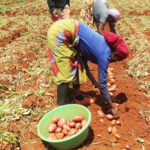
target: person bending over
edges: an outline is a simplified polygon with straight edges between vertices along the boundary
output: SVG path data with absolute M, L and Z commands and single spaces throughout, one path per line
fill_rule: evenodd
M 53 71 L 55 75 L 55 81 L 58 87 L 57 90 L 57 104 L 62 105 L 67 103 L 67 94 L 69 90 L 69 84 L 73 82 L 78 84 L 81 83 L 86 82 L 86 73 L 89 78 L 94 86 L 98 86 L 98 87 L 103 98 L 103 102 L 107 105 L 109 109 L 116 118 L 118 117 L 118 113 L 113 104 L 107 88 L 107 71 L 109 63 L 121 60 L 127 58 L 129 51 L 128 47 L 124 40 L 120 36 L 115 34 L 111 32 L 105 33 L 103 37 L 83 23 L 75 20 L 69 19 L 64 19 L 56 22 L 52 25 L 48 31 L 48 43 L 51 63 Z M 88 66 L 87 61 L 90 61 L 98 65 L 98 84 L 92 75 Z M 82 105 L 82 98 L 81 101 L 77 99 L 75 102 Z M 60 93 L 64 93 L 61 96 Z
M 107 22 L 108 22 L 110 29 L 111 32 L 116 33 L 115 26 L 116 23 L 120 17 L 120 14 L 118 10 L 114 9 L 110 9 L 107 7 L 109 7 L 107 2 L 104 1 L 106 0 L 84 0 L 82 8 L 80 14 L 81 17 L 80 18 L 81 21 L 86 24 L 91 28 L 97 32 L 102 35 L 103 33 L 104 27 Z

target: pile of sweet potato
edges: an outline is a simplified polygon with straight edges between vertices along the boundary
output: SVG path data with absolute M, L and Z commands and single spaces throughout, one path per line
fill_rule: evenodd
M 87 124 L 87 120 L 81 115 L 78 115 L 71 117 L 68 123 L 66 118 L 62 118 L 56 117 L 52 118 L 52 120 L 49 126 L 48 125 L 48 130 L 50 134 L 49 135 L 48 139 L 53 140 L 63 139 L 71 136 L 77 133 L 78 132 Z

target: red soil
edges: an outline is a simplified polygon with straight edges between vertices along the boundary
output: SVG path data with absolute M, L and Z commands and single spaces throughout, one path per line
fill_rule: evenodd
M 111 121 L 104 119 L 104 124 L 99 121 L 100 119 L 97 113 L 97 110 L 102 109 L 101 104 L 101 97 L 96 95 L 92 90 L 92 85 L 90 81 L 86 83 L 81 85 L 81 90 L 96 97 L 97 99 L 96 103 L 92 104 L 86 107 L 91 111 L 92 116 L 92 120 L 90 126 L 90 131 L 88 137 L 82 145 L 74 149 L 85 150 L 123 150 L 127 144 L 129 145 L 131 150 L 141 150 L 143 145 L 146 150 L 150 150 L 150 123 L 146 122 L 139 114 L 139 111 L 148 109 L 148 105 L 150 101 L 147 97 L 144 96 L 143 91 L 144 90 L 137 86 L 136 82 L 134 79 L 127 76 L 123 73 L 126 68 L 127 70 L 127 63 L 132 57 L 131 53 L 129 58 L 121 62 L 117 62 L 109 65 L 114 69 L 113 73 L 116 81 L 117 89 L 115 93 L 114 91 L 114 96 L 117 100 L 114 102 L 119 104 L 119 113 L 120 117 L 121 125 L 117 125 L 117 130 L 121 138 L 117 140 L 113 135 L 108 133 L 107 130 L 111 125 Z M 34 133 L 38 133 L 34 127 L 32 131 L 27 130 L 22 137 L 21 129 L 26 128 L 28 129 L 28 124 L 26 121 L 23 126 L 21 120 L 11 122 L 8 127 L 8 130 L 16 132 L 20 137 L 20 138 L 24 139 L 24 137 L 29 140 L 35 142 L 35 144 L 27 144 L 22 146 L 20 150 L 46 150 L 45 146 L 42 143 L 40 138 Z M 29 96 L 23 103 L 23 107 L 27 108 L 29 107 L 34 109 L 37 105 L 35 102 L 39 101 L 38 105 L 43 111 L 46 106 L 43 99 L 38 97 L 33 96 Z M 14 39 L 18 37 L 22 31 L 26 32 L 26 29 L 19 29 L 21 30 L 16 30 L 8 40 L 7 38 L 3 41 L 1 46 L 7 44 L 9 40 L 16 40 Z M 21 89 L 25 90 L 31 87 L 36 89 L 38 86 L 37 82 L 38 77 L 35 77 L 32 83 L 28 85 L 20 85 L 20 87 L 16 87 L 16 89 Z M 16 63 L 25 68 L 28 68 L 28 65 L 22 62 L 25 57 L 31 59 L 31 55 L 27 54 L 27 56 L 23 56 L 20 54 L 18 54 L 20 57 Z M 54 100 L 54 107 L 56 107 L 56 86 L 53 84 L 54 90 L 49 89 L 49 93 L 54 93 L 53 102 Z M 90 63 L 90 67 L 94 76 L 97 78 L 97 66 Z M 38 116 L 34 116 L 30 121 L 38 124 L 39 120 Z M 6 150 L 13 146 L 2 144 L 2 150 Z M 9 74 L 13 74 L 20 70 L 13 69 L 8 72 Z M 137 138 L 141 138 L 144 139 L 144 143 L 137 142 Z M 27 74 L 23 77 L 26 79 L 31 75 Z M 53 150 L 53 148 L 49 146 L 48 150 Z M 107 24 L 105 31 L 109 30 Z M 115 146 L 112 146 L 112 143 L 115 143 Z M 4 83 L 2 80 L 0 83 Z
M 105 118 L 103 123 L 100 122 L 100 118 L 97 113 L 97 110 L 102 109 L 101 104 L 101 97 L 95 95 L 92 90 L 92 85 L 90 81 L 86 83 L 81 85 L 81 91 L 82 91 L 93 96 L 96 96 L 97 100 L 95 104 L 91 104 L 88 108 L 91 112 L 92 116 L 92 120 L 90 126 L 90 131 L 88 136 L 86 140 L 82 145 L 75 149 L 85 150 L 89 149 L 90 150 L 122 150 L 127 146 L 125 145 L 129 145 L 130 149 L 133 150 L 140 150 L 142 146 L 143 145 L 146 149 L 150 149 L 150 124 L 149 124 L 140 116 L 138 112 L 141 110 L 145 110 L 148 109 L 149 99 L 144 96 L 142 90 L 137 85 L 135 80 L 129 77 L 128 77 L 123 73 L 126 68 L 127 70 L 127 62 L 130 58 L 129 56 L 129 58 L 121 62 L 110 64 L 110 67 L 114 69 L 113 73 L 116 81 L 117 89 L 115 93 L 114 92 L 114 96 L 117 100 L 114 102 L 119 104 L 119 113 L 120 117 L 121 125 L 116 125 L 117 129 L 117 131 L 120 135 L 120 139 L 116 140 L 116 139 L 113 135 L 108 133 L 107 129 L 111 126 L 111 121 L 110 121 Z M 35 144 L 29 145 L 24 145 L 21 150 L 28 150 L 32 148 L 34 150 L 47 150 L 37 137 L 33 136 L 32 138 L 36 138 L 39 142 Z M 97 66 L 91 63 L 89 63 L 91 69 L 93 74 L 97 79 Z M 137 142 L 137 138 L 141 138 L 144 139 L 144 143 Z M 109 31 L 107 24 L 106 27 L 105 31 Z M 48 149 L 50 150 L 54 150 L 53 148 L 49 146 Z M 112 143 L 115 143 L 115 146 L 112 146 Z M 55 99 L 56 101 L 56 96 Z

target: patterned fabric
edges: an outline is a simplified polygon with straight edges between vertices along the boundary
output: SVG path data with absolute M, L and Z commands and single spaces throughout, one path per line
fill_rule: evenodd
M 78 21 L 77 21 L 66 19 L 62 20 L 60 20 L 54 23 L 51 27 L 48 32 L 48 39 L 49 53 L 52 69 L 54 73 L 55 77 L 54 79 L 56 84 L 59 85 L 63 83 L 68 83 L 72 82 L 79 83 L 86 82 L 86 72 L 81 58 L 78 54 L 76 50 L 74 49 L 72 45 L 77 36 L 79 25 L 80 25 Z
M 80 18 L 81 22 L 82 22 L 87 25 L 95 31 L 99 31 L 97 30 L 98 24 L 94 21 L 93 12 L 93 4 L 95 0 L 85 0 L 84 6 L 82 8 L 80 14 Z

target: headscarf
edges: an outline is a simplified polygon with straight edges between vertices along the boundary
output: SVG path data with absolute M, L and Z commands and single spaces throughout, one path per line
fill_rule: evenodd
M 118 10 L 114 9 L 109 9 L 108 14 L 108 15 L 112 16 L 115 21 L 116 21 L 120 18 L 120 14 Z
M 123 59 L 127 58 L 128 54 L 129 54 L 129 50 L 128 46 L 125 42 L 121 37 L 121 36 L 118 35 L 111 32 L 106 32 L 105 34 L 104 32 L 104 37 L 111 49 L 114 49 L 117 54 Z

